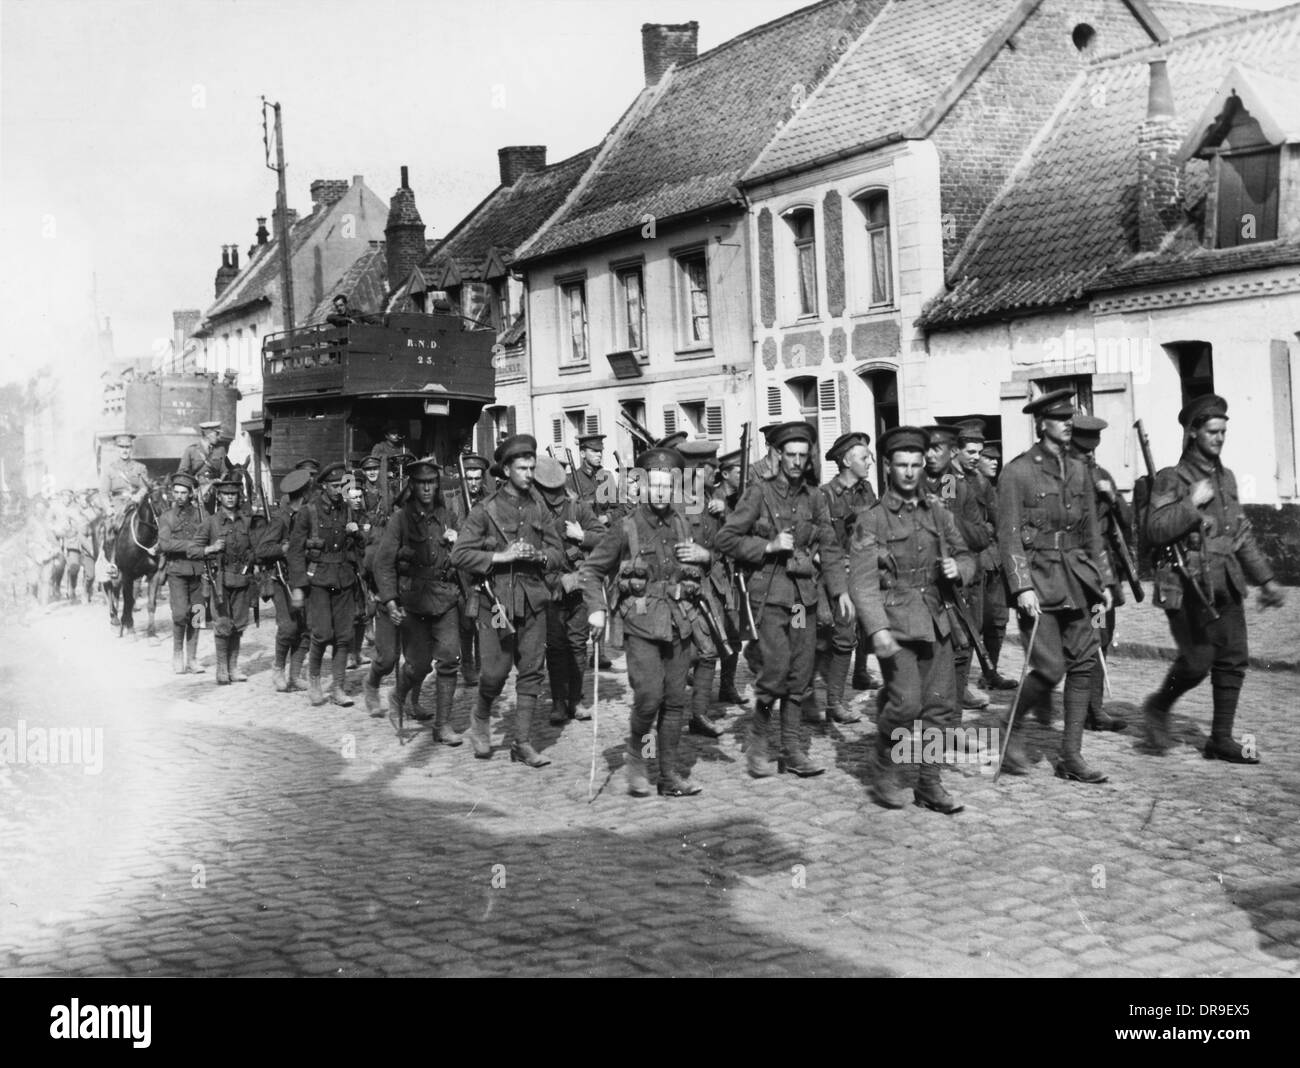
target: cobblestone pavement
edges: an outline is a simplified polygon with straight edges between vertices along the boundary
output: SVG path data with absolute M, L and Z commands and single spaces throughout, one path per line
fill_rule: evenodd
M 1196 691 L 1178 706 L 1181 745 L 1165 759 L 1138 754 L 1130 735 L 1087 735 L 1086 755 L 1112 777 L 1103 787 L 1064 783 L 1042 761 L 1030 778 L 993 781 L 973 764 L 945 775 L 968 809 L 951 819 L 914 807 L 886 812 L 865 800 L 867 725 L 807 729 L 826 776 L 753 781 L 745 775 L 736 715 L 721 741 L 683 741 L 703 794 L 693 799 L 628 798 L 619 767 L 629 697 L 620 656 L 602 677 L 594 801 L 587 800 L 593 726 L 545 727 L 542 747 L 555 763 L 541 771 L 432 744 L 427 727 L 402 746 L 387 721 L 270 690 L 268 620 L 245 639 L 249 684 L 215 687 L 209 633 L 200 638 L 209 673 L 181 678 L 170 673 L 170 644 L 112 637 L 102 605 L 56 610 L 0 632 L 0 728 L 102 727 L 102 768 L 30 762 L 0 764 L 0 975 L 1294 975 L 1300 972 L 1300 888 L 1296 878 L 1300 675 L 1251 672 L 1238 725 L 1256 735 L 1264 764 L 1248 769 L 1204 760 L 1195 747 L 1209 724 L 1209 692 Z M 1162 664 L 1115 658 L 1116 707 L 1130 710 L 1157 681 Z M 1059 726 L 1031 732 L 1047 755 L 1055 751 Z M 472 695 L 457 694 L 457 726 L 467 727 Z M 1007 649 L 1005 671 L 1019 670 L 1018 650 Z

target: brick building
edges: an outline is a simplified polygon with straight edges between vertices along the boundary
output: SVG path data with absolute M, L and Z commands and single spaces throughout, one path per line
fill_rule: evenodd
M 1300 6 L 1245 17 L 1095 63 L 1076 75 L 1055 114 L 1037 130 L 1012 179 L 978 222 L 948 272 L 948 288 L 923 314 L 930 404 L 936 414 L 978 408 L 998 413 L 1007 456 L 1028 446 L 1033 428 L 1020 410 L 1028 397 L 1051 388 L 1074 388 L 1079 406 L 1110 421 L 1097 456 L 1126 490 L 1144 469 L 1132 425 L 1143 417 L 1158 463 L 1173 464 L 1182 444 L 1176 413 L 1191 395 L 1214 390 L 1229 399 L 1231 422 L 1225 462 L 1237 471 L 1244 504 L 1290 581 L 1300 581 L 1300 489 L 1297 485 L 1297 363 L 1300 357 L 1300 88 Z

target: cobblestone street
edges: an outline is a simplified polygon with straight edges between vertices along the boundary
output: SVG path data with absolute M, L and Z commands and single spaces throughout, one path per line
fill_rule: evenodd
M 268 619 L 245 637 L 250 683 L 219 688 L 213 684 L 210 631 L 201 637 L 205 675 L 172 676 L 169 643 L 115 638 L 99 605 L 60 608 L 3 631 L 1 728 L 102 728 L 102 770 L 29 761 L 0 767 L 0 973 L 7 975 L 1294 975 L 1300 972 L 1300 891 L 1295 868 L 1300 818 L 1300 674 L 1251 671 L 1237 730 L 1254 734 L 1264 763 L 1252 769 L 1203 760 L 1198 748 L 1210 723 L 1208 685 L 1178 705 L 1179 748 L 1163 760 L 1136 752 L 1134 733 L 1086 736 L 1086 756 L 1112 778 L 1099 788 L 1063 783 L 1042 760 L 1030 778 L 993 780 L 972 764 L 945 775 L 968 808 L 952 819 L 914 807 L 886 812 L 866 799 L 867 724 L 811 728 L 812 756 L 830 767 L 822 778 L 750 780 L 740 755 L 744 718 L 730 716 L 725 738 L 682 742 L 704 794 L 694 799 L 630 799 L 619 771 L 629 696 L 621 657 L 602 675 L 594 802 L 588 800 L 592 723 L 545 728 L 543 750 L 554 763 L 541 771 L 433 744 L 427 726 L 402 746 L 387 721 L 367 719 L 359 700 L 361 672 L 349 673 L 356 708 L 310 708 L 305 695 L 271 692 Z M 1132 713 L 1164 669 L 1158 660 L 1114 659 L 1115 708 Z M 1051 732 L 1034 725 L 1031 736 L 1049 758 L 1056 750 L 1060 719 Z M 458 692 L 456 727 L 466 729 L 472 696 Z M 1004 671 L 1019 672 L 1018 650 L 1008 642 Z

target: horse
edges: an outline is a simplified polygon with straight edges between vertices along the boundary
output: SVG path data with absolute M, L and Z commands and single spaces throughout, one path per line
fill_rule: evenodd
M 155 617 L 159 591 L 164 573 L 163 558 L 157 551 L 158 537 L 158 518 L 166 502 L 161 488 L 156 487 L 137 505 L 131 504 L 127 508 L 113 544 L 116 574 L 104 586 L 110 609 L 110 625 L 117 626 L 119 638 L 128 632 L 134 633 L 135 582 L 141 578 L 147 579 L 148 638 L 156 638 Z M 121 595 L 121 612 L 119 617 L 118 604 L 119 590 Z

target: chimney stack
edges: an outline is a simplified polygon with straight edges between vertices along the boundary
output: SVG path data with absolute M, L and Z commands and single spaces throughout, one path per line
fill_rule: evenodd
M 1182 221 L 1182 173 L 1176 157 L 1182 141 L 1175 116 L 1172 92 L 1165 59 L 1150 61 L 1147 115 L 1138 132 L 1138 246 L 1140 252 L 1153 252 L 1159 248 L 1167 235 L 1177 229 Z
M 698 51 L 698 22 L 692 21 L 684 24 L 643 24 L 641 31 L 645 81 L 647 87 L 656 85 L 671 65 L 683 63 L 696 58 Z
M 506 146 L 498 150 L 500 181 L 501 185 L 507 187 L 513 186 L 525 173 L 543 170 L 546 166 L 546 146 Z
M 348 180 L 337 180 L 317 179 L 310 184 L 310 193 L 313 204 L 313 213 L 324 210 L 336 203 L 345 196 L 349 188 Z
M 216 273 L 214 285 L 216 298 L 219 298 L 225 290 L 238 274 L 238 269 L 231 263 L 231 256 L 232 246 L 222 245 L 222 264 Z
M 390 290 L 395 290 L 403 284 L 422 259 L 426 251 L 425 238 L 425 226 L 416 207 L 414 194 L 410 187 L 407 166 L 401 166 L 401 185 L 390 200 L 390 210 L 385 228 L 387 277 Z

